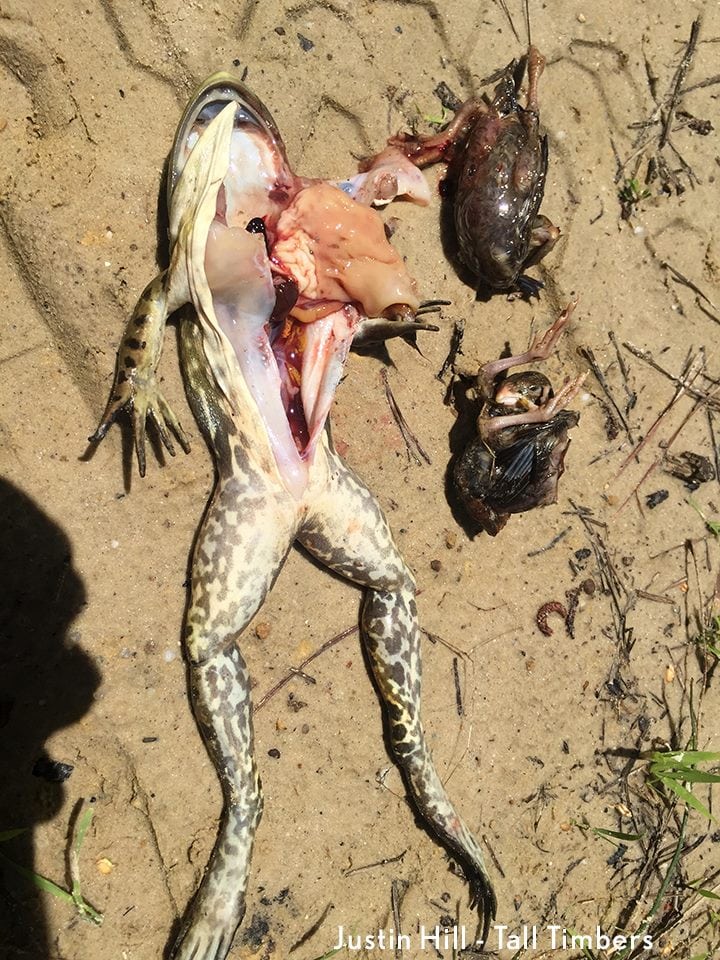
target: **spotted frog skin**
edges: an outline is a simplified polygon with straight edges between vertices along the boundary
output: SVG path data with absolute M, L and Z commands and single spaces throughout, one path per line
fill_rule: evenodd
M 504 70 L 490 102 L 472 99 L 462 105 L 447 128 L 435 136 L 423 137 L 400 134 L 388 141 L 422 167 L 441 160 L 448 162 L 447 192 L 452 203 L 458 258 L 477 280 L 480 290 L 520 292 L 525 295 L 536 294 L 543 284 L 524 275 L 523 271 L 540 261 L 557 242 L 561 232 L 539 210 L 543 197 L 548 164 L 547 137 L 540 134 L 537 86 L 546 61 L 532 45 L 522 62 L 512 61 Z M 527 104 L 523 108 L 518 102 L 518 89 L 526 65 L 528 76 Z
M 579 392 L 587 376 L 582 374 L 565 384 L 556 395 L 548 378 L 538 371 L 525 371 L 505 376 L 508 369 L 548 358 L 565 330 L 576 305 L 574 301 L 569 304 L 555 323 L 523 354 L 502 358 L 484 365 L 477 375 L 475 389 L 478 399 L 482 405 L 477 425 L 478 433 L 455 462 L 452 476 L 455 489 L 467 513 L 487 533 L 494 537 L 502 530 L 511 514 L 525 512 L 540 506 L 556 502 L 558 482 L 564 470 L 564 461 L 569 443 L 569 430 L 579 422 L 579 413 L 565 409 Z
M 224 806 L 216 844 L 171 954 L 178 960 L 223 960 L 243 917 L 253 841 L 262 809 L 262 792 L 254 754 L 250 678 L 238 640 L 269 592 L 295 540 L 332 571 L 368 589 L 362 611 L 362 636 L 385 709 L 391 747 L 418 810 L 435 835 L 462 866 L 487 930 L 497 905 L 478 844 L 448 798 L 428 750 L 420 715 L 421 657 L 414 579 L 400 554 L 378 502 L 333 448 L 325 421 L 350 343 L 368 332 L 375 338 L 399 335 L 419 327 L 414 289 L 397 255 L 377 236 L 372 257 L 347 251 L 383 231 L 381 219 L 366 203 L 387 201 L 400 192 L 427 199 L 399 157 L 387 153 L 370 172 L 333 185 L 294 176 L 288 165 L 282 140 L 266 108 L 248 89 L 227 74 L 211 76 L 191 101 L 181 121 L 171 156 L 169 180 L 171 263 L 145 290 L 128 324 L 119 352 L 114 387 L 94 440 L 102 439 L 120 409 L 131 411 L 141 474 L 145 469 L 145 423 L 150 417 L 172 453 L 171 430 L 187 450 L 186 435 L 157 387 L 156 373 L 167 316 L 180 308 L 180 351 L 189 402 L 216 461 L 217 482 L 195 545 L 184 639 L 194 714 L 223 788 Z M 319 205 L 332 222 L 345 256 L 342 272 L 332 266 L 324 277 L 323 223 L 312 222 Z M 302 203 L 310 188 L 317 202 L 308 213 Z M 362 274 L 375 256 L 380 274 Z M 362 237 L 355 236 L 355 217 L 361 225 Z M 351 291 L 352 273 L 361 289 Z

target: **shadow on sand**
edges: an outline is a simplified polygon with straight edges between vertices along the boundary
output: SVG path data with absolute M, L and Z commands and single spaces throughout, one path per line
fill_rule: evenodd
M 0 481 L 0 729 L 2 736 L 2 784 L 0 788 L 0 832 L 26 827 L 26 832 L 0 845 L 1 856 L 27 869 L 34 870 L 33 828 L 56 817 L 63 803 L 65 789 L 51 760 L 72 763 L 72 756 L 47 756 L 44 744 L 54 732 L 79 720 L 88 711 L 101 676 L 79 644 L 79 632 L 70 628 L 86 601 L 84 585 L 73 567 L 70 542 L 61 529 L 26 495 L 6 481 Z M 4 860 L 0 862 L 0 928 L 3 932 L 0 956 L 22 960 L 47 960 L 57 955 L 51 944 L 38 891 Z M 65 886 L 65 850 L 59 851 L 55 881 Z

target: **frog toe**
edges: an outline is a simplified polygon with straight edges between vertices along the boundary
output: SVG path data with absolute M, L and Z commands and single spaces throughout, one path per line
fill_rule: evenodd
M 497 899 L 492 886 L 484 869 L 476 865 L 467 871 L 467 876 L 471 893 L 471 906 L 477 909 L 480 917 L 481 929 L 481 939 L 483 944 L 487 943 L 490 926 L 496 915 L 497 909 Z
M 121 410 L 129 404 L 132 398 L 132 392 L 130 382 L 126 379 L 117 378 L 100 421 L 95 431 L 87 440 L 91 443 L 98 443 L 103 439 L 116 419 Z
M 140 475 L 144 478 L 146 470 L 146 436 L 148 419 L 153 423 L 164 446 L 170 455 L 175 457 L 175 449 L 170 430 L 175 434 L 184 452 L 188 453 L 190 449 L 189 441 L 180 423 L 154 381 L 142 387 L 137 388 L 132 400 L 132 418 L 134 439 Z
M 171 955 L 171 960 L 225 960 L 230 948 L 232 938 L 221 932 L 214 931 L 208 927 L 207 929 L 193 928 L 183 940 L 176 946 Z

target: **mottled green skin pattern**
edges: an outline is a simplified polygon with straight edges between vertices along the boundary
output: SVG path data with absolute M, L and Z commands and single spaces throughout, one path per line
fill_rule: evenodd
M 362 634 L 386 711 L 392 749 L 417 807 L 433 832 L 463 865 L 486 928 L 495 913 L 495 900 L 478 845 L 451 804 L 433 764 L 420 720 L 421 658 L 414 581 L 393 540 L 387 521 L 373 495 L 332 449 L 327 432 L 315 452 L 305 492 L 299 501 L 286 490 L 256 408 L 238 403 L 234 410 L 218 387 L 206 355 L 205 332 L 188 309 L 181 318 L 181 357 L 190 404 L 216 460 L 217 482 L 197 539 L 192 567 L 191 594 L 184 633 L 192 700 L 197 721 L 222 785 L 225 806 L 216 843 L 200 887 L 188 911 L 171 955 L 178 960 L 224 960 L 244 911 L 253 840 L 262 809 L 262 792 L 254 756 L 250 678 L 237 642 L 273 584 L 295 539 L 331 570 L 368 589 L 362 615 Z M 168 269 L 146 288 L 130 320 L 119 351 L 114 388 L 95 438 L 100 440 L 121 408 L 132 409 L 139 455 L 143 447 L 146 416 L 155 420 L 168 444 L 167 422 L 186 447 L 185 435 L 159 392 L 155 376 L 167 315 L 189 301 L 177 243 Z

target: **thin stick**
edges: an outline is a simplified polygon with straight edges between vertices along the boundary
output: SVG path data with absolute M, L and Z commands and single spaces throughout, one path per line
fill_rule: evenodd
M 254 712 L 258 711 L 289 682 L 310 663 L 324 653 L 333 646 L 345 639 L 359 630 L 359 626 L 355 625 L 342 631 L 323 643 L 315 652 L 310 655 L 297 667 L 292 669 L 271 688 L 254 706 Z
M 396 960 L 400 960 L 403 956 L 402 941 L 400 938 L 401 930 L 400 908 L 408 886 L 405 881 L 397 880 L 393 880 L 391 886 L 391 900 L 394 924 L 395 930 L 398 935 L 398 944 L 395 949 L 395 954 Z
M 442 381 L 448 370 L 454 367 L 458 355 L 462 355 L 462 342 L 464 334 L 465 324 L 464 318 L 458 318 L 454 323 L 449 350 L 440 370 L 436 376 L 438 380 Z
M 687 386 L 692 384 L 700 373 L 705 363 L 704 351 L 701 349 L 688 363 L 679 381 L 674 395 L 659 414 L 642 439 L 634 448 L 622 464 L 617 473 L 616 479 L 625 468 L 640 452 L 650 440 L 659 427 L 664 418 L 687 391 Z
M 709 431 L 714 454 L 714 460 L 716 480 L 720 483 L 720 450 L 718 449 L 718 445 L 714 427 L 713 416 L 712 410 L 708 408 L 707 413 Z
M 335 907 L 331 901 L 326 906 L 319 917 L 303 935 L 290 947 L 288 952 L 292 953 L 297 949 L 302 946 L 317 933 L 331 911 Z
M 676 384 L 683 384 L 682 378 L 672 373 L 655 361 L 650 352 L 637 347 L 628 341 L 624 341 L 623 346 L 635 356 L 647 363 L 654 369 Z M 697 387 L 686 385 L 686 394 L 693 399 L 701 400 L 711 409 L 716 410 L 720 409 L 720 398 L 717 390 L 710 392 Z M 702 377 L 714 384 L 718 383 L 708 374 L 703 372 Z
M 668 110 L 665 116 L 663 127 L 659 142 L 659 149 L 663 148 L 668 140 L 670 130 L 676 110 L 681 98 L 680 88 L 684 82 L 693 59 L 702 19 L 699 17 L 692 23 L 690 35 L 685 51 L 676 71 L 672 84 Z
M 617 403 L 611 391 L 606 379 L 595 358 L 594 353 L 590 347 L 581 347 L 577 350 L 583 358 L 588 362 L 594 375 L 598 381 L 609 402 L 615 411 L 631 443 L 635 443 L 628 423 Z
M 506 3 L 505 0 L 494 0 L 505 14 L 508 20 L 511 29 L 517 42 L 520 43 L 520 38 L 518 34 Z
M 568 526 L 557 534 L 549 543 L 544 546 L 528 552 L 527 557 L 531 558 L 542 554 L 550 550 L 568 534 L 572 528 Z
M 464 712 L 463 707 L 461 687 L 458 665 L 458 657 L 453 657 L 452 663 L 454 683 L 455 688 L 456 706 L 457 712 L 459 717 L 463 717 Z
M 684 97 L 688 93 L 695 90 L 720 83 L 720 74 L 716 74 L 692 85 L 684 88 L 681 92 L 680 97 Z
M 486 834 L 482 834 L 482 838 L 483 842 L 487 848 L 494 865 L 496 869 L 502 878 L 505 879 L 506 875 Z
M 402 861 L 407 852 L 407 848 L 399 854 L 393 857 L 385 858 L 374 862 L 351 868 L 341 871 L 343 877 L 348 877 L 356 873 L 366 870 Z
M 628 379 L 629 375 L 629 371 L 621 352 L 616 338 L 614 332 L 610 331 L 608 335 L 611 342 L 614 346 L 627 398 L 627 409 L 628 411 L 634 407 L 637 400 L 636 392 L 630 389 Z
M 716 311 L 716 305 L 711 301 L 697 285 L 682 274 L 667 261 L 661 260 L 660 266 L 670 271 L 677 280 L 691 289 Z
M 432 632 L 421 626 L 420 631 L 432 644 L 439 643 L 458 657 L 472 661 L 471 655 L 465 651 L 455 646 L 439 635 Z M 479 611 L 483 608 L 476 607 Z
M 572 513 L 580 518 L 592 547 L 600 573 L 603 590 L 610 595 L 615 629 L 622 657 L 626 662 L 634 644 L 633 629 L 627 626 L 627 615 L 632 605 L 628 592 L 610 559 L 608 550 L 604 540 L 596 528 L 607 531 L 607 525 L 595 519 L 589 509 L 578 505 L 571 499 Z M 620 601 L 623 595 L 626 602 Z
M 617 513 L 622 511 L 632 497 L 636 495 L 644 482 L 652 474 L 662 461 L 663 457 L 657 457 L 643 475 L 626 499 L 616 512 Z M 665 452 L 670 448 L 690 419 L 697 411 L 701 405 L 702 401 L 697 400 L 691 409 L 681 422 L 678 428 L 664 444 Z
M 717 324 L 720 324 L 720 317 L 716 316 L 707 309 L 701 302 L 699 297 L 696 297 L 696 305 L 700 310 L 703 313 L 710 319 Z
M 383 368 L 381 375 L 385 389 L 386 397 L 391 411 L 404 440 L 409 456 L 413 457 L 418 465 L 422 465 L 419 456 L 423 458 L 428 465 L 433 462 L 414 434 L 407 423 L 395 399 L 389 384 L 387 371 Z

